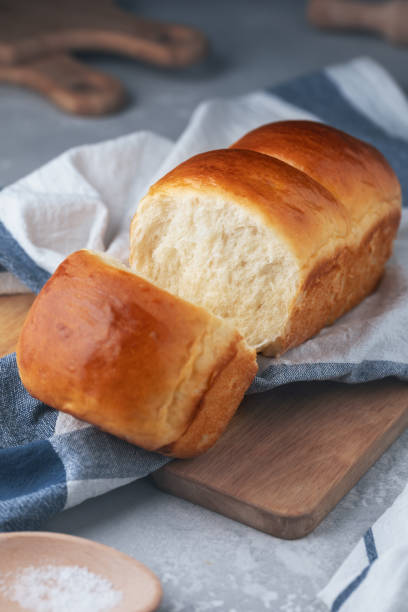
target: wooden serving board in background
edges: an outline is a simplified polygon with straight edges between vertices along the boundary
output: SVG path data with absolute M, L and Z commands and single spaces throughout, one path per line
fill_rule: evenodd
M 330 383 L 297 383 L 246 398 L 224 434 L 214 447 L 204 455 L 190 460 L 174 460 L 152 476 L 158 486 L 167 491 L 273 535 L 290 539 L 302 537 L 312 531 L 318 524 L 408 425 L 408 385 L 391 379 L 366 384 L 350 385 Z M 0 297 L 0 354 L 14 350 L 20 328 L 33 297 L 29 296 Z
M 144 19 L 122 9 L 111 0 L 72 0 L 65 2 L 54 0 L 0 0 L 0 81 L 28 87 L 38 91 L 66 111 L 82 115 L 99 115 L 115 111 L 122 107 L 127 99 L 125 89 L 118 80 L 83 64 L 69 55 L 69 51 L 88 50 L 102 52 L 113 52 L 166 68 L 179 68 L 187 66 L 203 58 L 208 51 L 208 42 L 201 32 L 185 25 L 158 22 Z

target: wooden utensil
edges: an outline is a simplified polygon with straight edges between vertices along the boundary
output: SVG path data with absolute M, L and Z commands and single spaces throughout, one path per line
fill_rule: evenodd
M 393 0 L 381 3 L 364 3 L 346 0 L 308 0 L 307 15 L 311 24 L 323 28 L 334 28 L 366 30 L 380 34 L 393 43 L 403 45 L 408 43 L 408 0 Z
M 30 568 L 30 572 L 49 566 L 56 568 L 63 566 L 70 568 L 85 569 L 98 578 L 106 580 L 121 597 L 117 604 L 108 608 L 113 612 L 151 612 L 158 607 L 162 595 L 162 591 L 159 580 L 148 568 L 138 561 L 110 547 L 82 538 L 55 533 L 39 532 L 15 532 L 0 535 L 0 609 L 10 612 L 19 612 L 28 609 L 12 599 L 12 584 L 20 580 L 19 575 L 24 568 Z M 52 588 L 53 584 L 48 584 L 46 588 Z M 36 584 L 37 593 L 40 585 Z M 24 596 L 29 598 L 29 592 Z
M 195 459 L 171 462 L 153 475 L 156 484 L 162 489 L 273 535 L 290 539 L 302 537 L 311 532 L 408 425 L 408 385 L 392 379 L 364 384 L 352 385 L 319 382 L 292 384 L 246 398 L 224 434 L 213 448 L 205 454 Z M 14 349 L 21 326 L 34 296 L 7 296 L 0 298 L 0 356 Z
M 202 33 L 193 28 L 182 25 L 160 23 L 142 19 L 115 6 L 111 0 L 73 0 L 66 2 L 59 0 L 1 0 L 0 5 L 0 80 L 30 87 L 40 92 L 66 111 L 81 114 L 101 114 L 114 111 L 123 106 L 126 96 L 123 86 L 115 79 L 83 65 L 66 54 L 69 50 L 88 50 L 118 53 L 167 68 L 184 67 L 200 59 L 206 54 L 208 45 Z

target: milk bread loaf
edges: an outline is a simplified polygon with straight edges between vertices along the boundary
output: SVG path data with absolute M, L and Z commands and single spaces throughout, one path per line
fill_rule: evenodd
M 353 307 L 375 289 L 392 250 L 392 243 L 399 225 L 401 206 L 401 189 L 395 173 L 382 155 L 370 145 L 329 126 L 309 121 L 284 121 L 263 126 L 246 135 L 228 149 L 213 151 L 197 155 L 176 167 L 154 185 L 140 203 L 131 225 L 131 244 L 130 263 L 133 271 L 162 288 L 196 304 L 233 323 L 253 348 L 271 356 L 281 354 L 312 336 Z
M 257 370 L 255 354 L 231 324 L 150 284 L 110 258 L 82 249 L 64 260 L 36 298 L 23 327 L 17 349 L 17 361 L 22 382 L 32 395 L 49 405 L 95 425 L 141 447 L 174 456 L 187 457 L 204 452 L 217 440 L 233 415 Z

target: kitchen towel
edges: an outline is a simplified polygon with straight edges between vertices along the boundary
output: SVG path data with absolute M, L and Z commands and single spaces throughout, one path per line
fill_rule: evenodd
M 408 485 L 391 506 L 376 522 L 372 528 L 368 529 L 364 536 L 324 589 L 320 592 L 319 596 L 332 612 L 356 612 L 360 611 L 381 612 L 403 612 L 408 609 L 408 526 L 407 521 L 408 499 Z
M 0 197 L 0 292 L 39 290 L 50 274 L 67 254 L 80 248 L 100 249 L 126 262 L 128 254 L 128 228 L 139 199 L 153 181 L 182 160 L 198 152 L 227 146 L 251 129 L 270 121 L 300 118 L 322 120 L 374 144 L 384 153 L 397 172 L 406 198 L 408 187 L 408 102 L 391 77 L 371 59 L 359 59 L 278 86 L 268 91 L 259 91 L 235 99 L 211 100 L 200 105 L 176 144 L 154 134 L 142 132 L 107 142 L 73 149 L 2 191 Z M 0 530 L 36 528 L 53 513 L 152 472 L 168 460 L 164 457 L 138 449 L 69 416 L 55 411 L 30 397 L 19 381 L 14 354 L 0 359 Z M 394 375 L 408 380 L 408 217 L 405 211 L 393 257 L 378 289 L 360 305 L 312 339 L 276 360 L 259 356 L 259 372 L 248 392 L 261 392 L 292 381 L 332 379 L 353 383 Z

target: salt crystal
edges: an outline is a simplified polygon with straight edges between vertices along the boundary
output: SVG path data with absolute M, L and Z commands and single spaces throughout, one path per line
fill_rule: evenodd
M 47 565 L 37 567 L 31 566 L 23 568 L 14 574 L 8 573 L 2 577 L 8 579 L 6 585 L 0 574 L 0 590 L 10 601 L 18 603 L 22 608 L 31 612 L 93 612 L 103 612 L 111 609 L 119 603 L 122 598 L 122 593 L 114 589 L 112 584 L 105 578 L 91 572 L 86 567 L 72 566 L 61 566 Z

